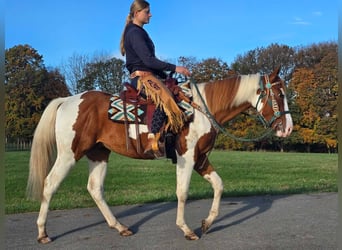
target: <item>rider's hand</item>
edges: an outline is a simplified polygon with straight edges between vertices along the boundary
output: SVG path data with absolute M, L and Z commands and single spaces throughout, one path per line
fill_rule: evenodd
M 191 74 L 189 70 L 185 67 L 181 66 L 176 66 L 176 70 L 175 70 L 176 72 L 189 77 Z

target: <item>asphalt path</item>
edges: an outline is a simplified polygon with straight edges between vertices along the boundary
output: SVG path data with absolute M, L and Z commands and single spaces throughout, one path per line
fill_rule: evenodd
M 324 193 L 322 194 L 312 194 L 226 198 L 221 201 L 220 214 L 206 235 L 202 235 L 200 227 L 202 219 L 206 217 L 211 205 L 211 200 L 204 200 L 188 201 L 186 208 L 186 221 L 201 238 L 196 241 L 187 241 L 175 224 L 177 203 L 173 202 L 111 207 L 113 212 L 119 220 L 133 231 L 134 235 L 127 237 L 123 237 L 115 230 L 108 227 L 103 217 L 97 208 L 50 211 L 48 215 L 47 232 L 54 241 L 46 245 L 39 244 L 36 240 L 37 234 L 36 221 L 38 213 L 29 213 L 10 215 L 5 216 L 5 238 L 6 249 L 84 249 L 164 249 L 208 249 L 212 250 L 223 249 L 323 249 L 337 249 L 337 211 L 338 197 L 337 193 Z

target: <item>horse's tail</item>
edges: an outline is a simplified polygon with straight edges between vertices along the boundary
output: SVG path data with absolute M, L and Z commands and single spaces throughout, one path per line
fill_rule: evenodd
M 43 113 L 37 126 L 34 135 L 31 149 L 30 162 L 30 167 L 28 180 L 27 187 L 27 196 L 32 199 L 41 200 L 43 192 L 44 182 L 45 179 L 52 167 L 53 163 L 55 159 L 56 145 L 55 128 L 56 117 L 57 111 L 60 105 L 64 102 L 66 98 L 58 98 L 51 101 Z

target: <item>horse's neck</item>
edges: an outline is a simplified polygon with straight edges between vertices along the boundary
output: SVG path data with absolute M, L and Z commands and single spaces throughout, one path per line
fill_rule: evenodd
M 250 107 L 256 103 L 257 97 L 257 90 L 259 87 L 260 74 L 254 75 L 246 75 L 238 76 L 223 80 L 213 82 L 204 84 L 203 91 L 206 100 L 206 104 L 208 108 L 211 113 L 219 123 L 223 123 L 230 120 L 240 113 L 246 110 Z
M 251 104 L 247 102 L 244 103 L 236 107 L 234 107 L 228 110 L 223 110 L 219 112 L 217 112 L 214 116 L 216 121 L 220 124 L 222 124 L 228 121 L 229 121 L 235 117 L 239 114 L 245 111 L 252 106 L 251 105 Z

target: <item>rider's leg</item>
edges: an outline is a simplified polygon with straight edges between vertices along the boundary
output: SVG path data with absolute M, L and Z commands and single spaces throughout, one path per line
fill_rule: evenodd
M 154 113 L 153 115 L 151 127 L 151 133 L 148 134 L 148 143 L 145 149 L 144 153 L 147 154 L 159 151 L 158 143 L 160 135 L 160 130 L 164 123 L 167 117 L 165 113 L 161 108 L 157 108 Z

